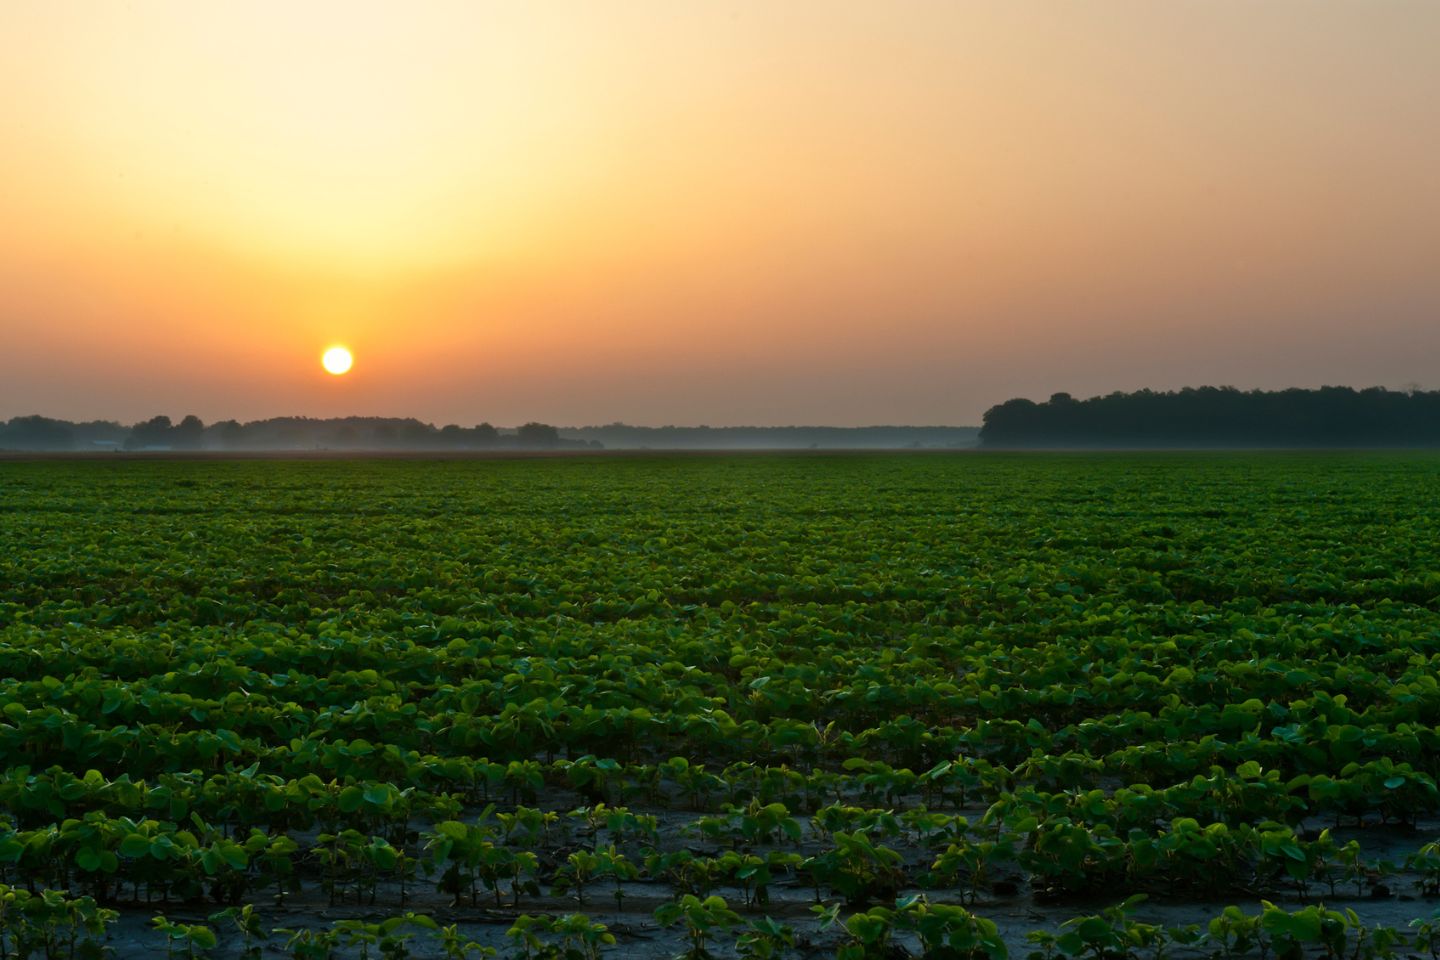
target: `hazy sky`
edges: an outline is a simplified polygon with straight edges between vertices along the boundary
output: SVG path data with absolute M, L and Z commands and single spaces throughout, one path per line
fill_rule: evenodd
M 976 423 L 986 406 L 1012 397 L 1203 384 L 1440 386 L 1440 3 L 1322 0 L 819 2 L 255 2 L 2 0 L 0 33 L 0 417 L 35 412 L 71 418 L 384 414 L 469 423 Z M 321 371 L 320 351 L 335 341 L 354 349 L 355 370 L 339 379 Z

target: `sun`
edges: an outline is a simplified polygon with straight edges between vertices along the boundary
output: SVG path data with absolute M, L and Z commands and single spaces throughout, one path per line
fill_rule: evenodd
M 325 370 L 333 375 L 344 375 L 351 369 L 353 362 L 353 357 L 350 351 L 344 346 L 332 346 L 324 351 L 322 358 L 322 364 Z

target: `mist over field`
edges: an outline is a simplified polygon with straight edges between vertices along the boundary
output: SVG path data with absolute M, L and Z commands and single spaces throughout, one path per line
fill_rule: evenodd
M 72 423 L 36 416 L 14 418 L 0 425 L 0 450 L 82 453 L 195 451 L 226 452 L 506 451 L 511 450 L 878 450 L 1230 448 L 1422 448 L 1440 446 L 1440 391 L 1365 389 L 1332 386 L 1315 390 L 1241 391 L 1231 387 L 1110 393 L 1081 400 L 1061 391 L 1038 403 L 1021 397 L 995 405 L 984 413 L 981 427 L 876 426 L 872 427 L 644 427 L 615 423 L 604 426 L 560 427 L 534 422 L 503 430 L 485 422 L 468 428 L 453 423 L 440 427 L 412 418 L 279 418 L 242 424 L 232 419 L 208 425 L 191 414 L 177 423 L 162 415 L 128 427 L 105 421 Z
M 451 424 L 440 427 L 411 418 L 350 417 L 329 419 L 283 418 L 242 424 L 232 420 L 207 425 L 193 414 L 175 422 L 163 415 L 131 426 L 105 421 L 74 423 L 37 416 L 18 417 L 0 425 L 0 450 L 75 453 L 140 452 L 380 452 L 506 451 L 689 450 L 702 451 L 828 449 L 964 449 L 977 444 L 978 427 L 639 427 L 617 424 L 595 427 L 559 427 L 533 422 L 514 428 L 497 428 L 485 422 L 469 428 Z

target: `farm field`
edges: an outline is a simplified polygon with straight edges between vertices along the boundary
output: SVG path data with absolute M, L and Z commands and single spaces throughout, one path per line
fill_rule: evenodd
M 642 456 L 479 461 L 83 460 L 0 464 L 0 957 L 191 956 L 587 958 L 614 955 L 880 958 L 908 953 L 957 958 L 1372 957 L 1440 954 L 1440 791 L 1440 455 L 1395 453 Z

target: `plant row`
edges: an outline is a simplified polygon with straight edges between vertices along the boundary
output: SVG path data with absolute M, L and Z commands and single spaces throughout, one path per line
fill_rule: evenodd
M 1138 895 L 1096 914 L 1072 917 L 1055 930 L 1029 931 L 1030 960 L 1163 960 L 1174 947 L 1219 958 L 1320 955 L 1328 960 L 1383 960 L 1403 956 L 1440 956 L 1440 916 L 1412 921 L 1409 931 L 1363 922 L 1354 911 L 1315 905 L 1289 910 L 1264 900 L 1253 914 L 1231 905 L 1203 924 L 1174 927 L 1142 922 L 1133 913 L 1145 898 Z M 962 960 L 1006 960 L 1010 952 L 995 923 L 960 906 L 932 902 L 922 895 L 910 895 L 885 906 L 843 915 L 838 906 L 817 905 L 812 911 L 822 933 L 833 929 L 836 960 L 883 960 L 911 953 Z M 331 960 L 341 951 L 364 960 L 400 960 L 411 956 L 411 941 L 422 930 L 444 960 L 493 957 L 500 951 L 466 936 L 457 923 L 445 927 L 427 915 L 412 912 L 380 919 L 341 919 L 323 927 L 267 928 L 255 906 L 246 904 L 208 917 L 238 943 L 241 960 L 260 957 L 267 943 L 279 945 L 294 960 Z M 106 942 L 117 915 L 86 898 L 70 898 L 55 892 L 36 894 L 0 885 L 0 960 L 101 958 L 109 952 Z M 815 953 L 809 938 L 793 926 L 768 917 L 745 919 L 719 897 L 683 894 L 653 911 L 657 925 L 678 928 L 686 945 L 680 960 L 706 960 L 715 946 L 729 939 L 737 955 L 748 960 L 768 960 Z M 582 913 L 518 915 L 507 930 L 508 956 L 519 960 L 597 960 L 618 941 L 607 927 Z M 210 924 L 178 921 L 160 913 L 151 925 L 165 941 L 167 957 L 201 958 L 221 945 L 221 937 Z
M 619 908 L 635 880 L 659 881 L 702 896 L 722 887 L 739 890 L 747 906 L 768 903 L 770 887 L 779 882 L 813 888 L 817 902 L 830 894 L 857 906 L 893 897 L 906 887 L 959 888 L 971 902 L 996 889 L 996 879 L 1021 873 L 1040 896 L 1061 896 L 1096 889 L 1157 889 L 1213 896 L 1238 890 L 1290 889 L 1303 898 L 1322 888 L 1333 896 L 1342 885 L 1360 897 L 1399 867 L 1365 859 L 1357 841 L 1339 842 L 1326 829 L 1310 839 L 1275 821 L 1231 825 L 1178 818 L 1156 832 L 1133 829 L 1126 834 L 1057 817 L 1039 821 L 1030 816 L 973 828 L 963 817 L 910 818 L 908 827 L 924 831 L 937 852 L 918 864 L 882 841 L 899 823 L 890 812 L 835 807 L 810 834 L 812 852 L 801 852 L 802 826 L 780 805 L 754 805 L 722 817 L 695 820 L 683 831 L 700 840 L 737 839 L 740 848 L 709 854 L 684 847 L 660 847 L 657 819 L 622 808 L 583 808 L 566 817 L 530 808 L 498 813 L 491 808 L 472 821 L 446 820 L 418 833 L 388 837 L 346 828 L 305 839 L 259 831 L 228 834 L 193 816 L 187 826 L 150 819 L 111 818 L 98 812 L 32 830 L 0 827 L 0 879 L 54 889 L 79 889 L 103 903 L 210 900 L 228 905 L 269 894 L 279 903 L 310 881 L 336 903 L 374 904 L 382 889 L 404 906 L 422 876 L 455 904 L 478 905 L 481 894 L 516 907 L 525 896 L 572 895 L 581 905 L 593 884 L 606 883 Z M 1434 843 L 1421 846 L 1406 862 L 1425 892 L 1440 890 L 1440 856 Z

